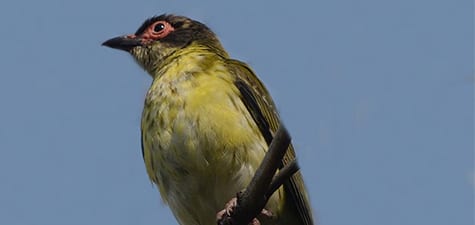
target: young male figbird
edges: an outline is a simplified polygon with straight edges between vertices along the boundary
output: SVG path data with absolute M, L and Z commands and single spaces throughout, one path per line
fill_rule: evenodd
M 142 152 L 149 178 L 158 186 L 162 199 L 166 202 L 181 225 L 208 225 L 215 224 L 216 214 L 233 197 L 247 186 L 264 156 L 280 122 L 274 103 L 267 90 L 251 69 L 246 64 L 230 58 L 213 32 L 204 24 L 182 16 L 162 15 L 146 20 L 134 34 L 113 38 L 103 43 L 105 46 L 129 52 L 140 66 L 152 76 L 153 82 L 146 95 L 141 125 L 142 139 Z M 266 208 L 272 213 L 272 217 L 260 222 L 265 225 L 312 225 L 313 221 L 307 193 L 300 172 L 296 174 L 271 196 Z M 283 161 L 283 165 L 295 158 L 294 147 L 290 146 Z

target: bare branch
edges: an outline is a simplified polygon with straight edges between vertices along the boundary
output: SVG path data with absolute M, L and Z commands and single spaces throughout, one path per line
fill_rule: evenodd
M 291 177 L 299 168 L 295 160 L 281 169 L 280 173 L 274 177 L 274 175 L 281 165 L 282 159 L 290 143 L 291 139 L 286 129 L 283 125 L 280 125 L 269 147 L 269 149 L 250 183 L 244 192 L 238 193 L 237 200 L 237 205 L 233 210 L 230 216 L 225 215 L 217 221 L 219 225 L 247 225 L 261 212 L 267 202 L 269 197 L 281 186 L 283 182 Z
M 298 164 L 296 160 L 295 159 L 290 162 L 290 163 L 286 165 L 281 169 L 279 171 L 274 177 L 271 183 L 267 192 L 266 196 L 269 197 L 287 180 L 291 178 L 293 174 L 295 174 L 300 169 Z

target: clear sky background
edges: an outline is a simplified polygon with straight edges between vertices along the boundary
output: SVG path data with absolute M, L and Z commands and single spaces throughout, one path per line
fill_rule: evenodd
M 148 180 L 141 157 L 139 125 L 144 96 L 151 80 L 126 53 L 99 46 L 104 40 L 122 34 L 133 33 L 146 18 L 167 12 L 185 15 L 206 23 L 216 32 L 231 55 L 250 64 L 268 87 L 293 138 L 310 194 L 316 217 L 321 225 L 473 225 L 474 195 L 473 141 L 474 137 L 473 1 L 451 0 L 367 0 L 269 1 L 265 3 L 256 1 L 99 1 L 21 0 L 0 2 L 1 51 L 0 62 L 0 225 L 69 225 L 102 224 L 127 225 L 176 224 L 171 212 L 161 201 L 157 190 Z

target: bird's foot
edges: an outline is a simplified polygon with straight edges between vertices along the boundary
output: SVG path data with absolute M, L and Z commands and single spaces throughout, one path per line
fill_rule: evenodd
M 223 219 L 225 216 L 230 217 L 232 214 L 237 205 L 237 199 L 238 198 L 234 197 L 229 202 L 225 204 L 225 208 L 217 213 L 216 218 L 217 216 L 217 221 L 219 221 Z M 268 219 L 272 218 L 273 216 L 272 212 L 266 209 L 262 209 L 262 210 L 259 216 Z M 260 219 L 255 218 L 248 224 L 251 225 L 259 225 L 261 224 L 259 220 Z
M 272 219 L 273 215 L 272 212 L 266 209 L 262 209 L 262 210 L 259 216 L 260 218 L 265 220 Z M 251 225 L 261 225 L 261 223 L 259 219 L 257 218 L 253 218 L 253 220 L 248 224 Z
M 234 209 L 237 205 L 237 198 L 235 197 L 230 200 L 230 201 L 225 204 L 225 208 L 217 213 L 217 219 L 218 221 L 224 218 L 224 216 L 231 216 L 232 213 Z

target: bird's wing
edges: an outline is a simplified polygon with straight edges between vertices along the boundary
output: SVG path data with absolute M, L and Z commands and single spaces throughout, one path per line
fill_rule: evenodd
M 256 76 L 254 72 L 245 64 L 236 60 L 229 60 L 228 64 L 231 72 L 235 77 L 235 84 L 238 88 L 240 92 L 242 101 L 246 106 L 260 130 L 260 131 L 269 146 L 274 134 L 277 130 L 280 124 L 280 120 L 274 103 L 265 87 Z M 285 192 L 289 195 L 290 199 L 294 204 L 297 209 L 302 225 L 313 225 L 313 219 L 308 197 L 301 174 L 298 171 L 290 180 L 284 183 Z M 291 143 L 282 161 L 282 166 L 287 164 L 295 158 L 295 152 Z

